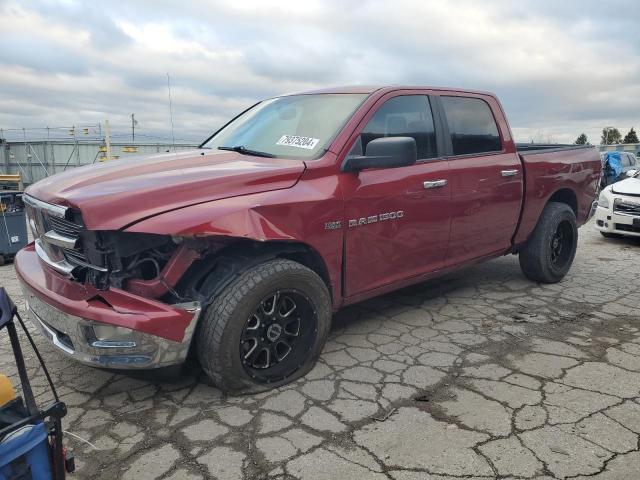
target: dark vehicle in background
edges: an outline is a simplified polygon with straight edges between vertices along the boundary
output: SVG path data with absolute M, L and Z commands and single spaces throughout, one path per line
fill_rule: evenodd
M 216 132 L 198 150 L 102 163 L 52 176 L 29 187 L 24 197 L 35 241 L 18 253 L 15 264 L 34 322 L 61 352 L 88 365 L 125 369 L 180 365 L 191 351 L 211 381 L 229 393 L 254 392 L 286 384 L 310 371 L 320 354 L 330 328 L 333 310 L 500 255 L 517 254 L 524 274 L 535 282 L 558 282 L 568 273 L 576 253 L 578 229 L 591 215 L 601 171 L 600 155 L 592 146 L 516 145 L 499 100 L 490 93 L 445 88 L 392 86 L 337 88 L 276 97 L 255 104 Z

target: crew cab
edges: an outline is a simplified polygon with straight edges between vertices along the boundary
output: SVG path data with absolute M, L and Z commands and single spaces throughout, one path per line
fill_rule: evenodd
M 578 228 L 590 218 L 601 171 L 600 155 L 590 146 L 516 145 L 498 98 L 489 93 L 442 88 L 393 86 L 336 88 L 275 97 L 259 102 L 227 123 L 195 150 L 107 162 L 51 176 L 29 187 L 24 196 L 35 241 L 18 253 L 15 264 L 34 321 L 60 351 L 86 364 L 111 368 L 152 368 L 180 364 L 192 353 L 212 383 L 231 393 L 254 392 L 285 384 L 309 372 L 320 353 L 330 328 L 332 313 L 342 307 L 494 257 L 517 253 L 524 274 L 535 282 L 559 282 L 568 272 L 576 251 Z

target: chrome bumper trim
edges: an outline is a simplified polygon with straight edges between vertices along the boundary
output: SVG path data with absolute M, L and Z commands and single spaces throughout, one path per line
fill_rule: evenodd
M 58 272 L 68 277 L 72 277 L 72 272 L 75 267 L 64 259 L 56 261 L 52 259 L 48 254 L 44 248 L 40 239 L 35 239 L 35 250 L 39 258 L 46 264 Z
M 23 194 L 23 201 L 29 205 L 35 208 L 46 210 L 49 214 L 61 218 L 65 218 L 68 208 L 58 205 L 51 204 L 37 199 L 27 194 Z
M 120 369 L 150 369 L 182 364 L 186 359 L 201 309 L 199 302 L 191 302 L 177 306 L 193 313 L 193 317 L 186 330 L 183 342 L 176 342 L 138 331 L 132 330 L 132 342 L 123 342 L 119 345 L 105 345 L 91 336 L 93 326 L 99 323 L 68 314 L 42 301 L 23 285 L 23 290 L 29 315 L 45 337 L 62 353 L 84 364 L 97 367 Z
M 617 210 L 614 209 L 613 212 L 614 214 L 628 217 L 635 218 L 640 218 L 640 213 L 630 213 Z
M 44 234 L 44 238 L 46 239 L 48 243 L 64 248 L 69 249 L 75 249 L 78 243 L 78 238 L 74 238 L 65 236 L 60 234 L 53 230 L 50 230 Z

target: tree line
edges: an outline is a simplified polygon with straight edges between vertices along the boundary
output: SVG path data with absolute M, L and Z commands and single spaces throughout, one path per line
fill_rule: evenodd
M 619 130 L 614 127 L 603 128 L 600 144 L 603 145 L 626 144 L 640 143 L 636 132 L 632 126 L 629 131 L 623 138 Z M 574 143 L 578 145 L 589 145 L 588 138 L 585 133 L 581 133 Z

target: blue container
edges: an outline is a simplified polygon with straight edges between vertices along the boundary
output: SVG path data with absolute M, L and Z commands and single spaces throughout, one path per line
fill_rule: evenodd
M 52 473 L 48 443 L 48 430 L 43 422 L 33 425 L 29 425 L 9 434 L 0 443 L 0 480 L 19 479 L 52 480 Z

